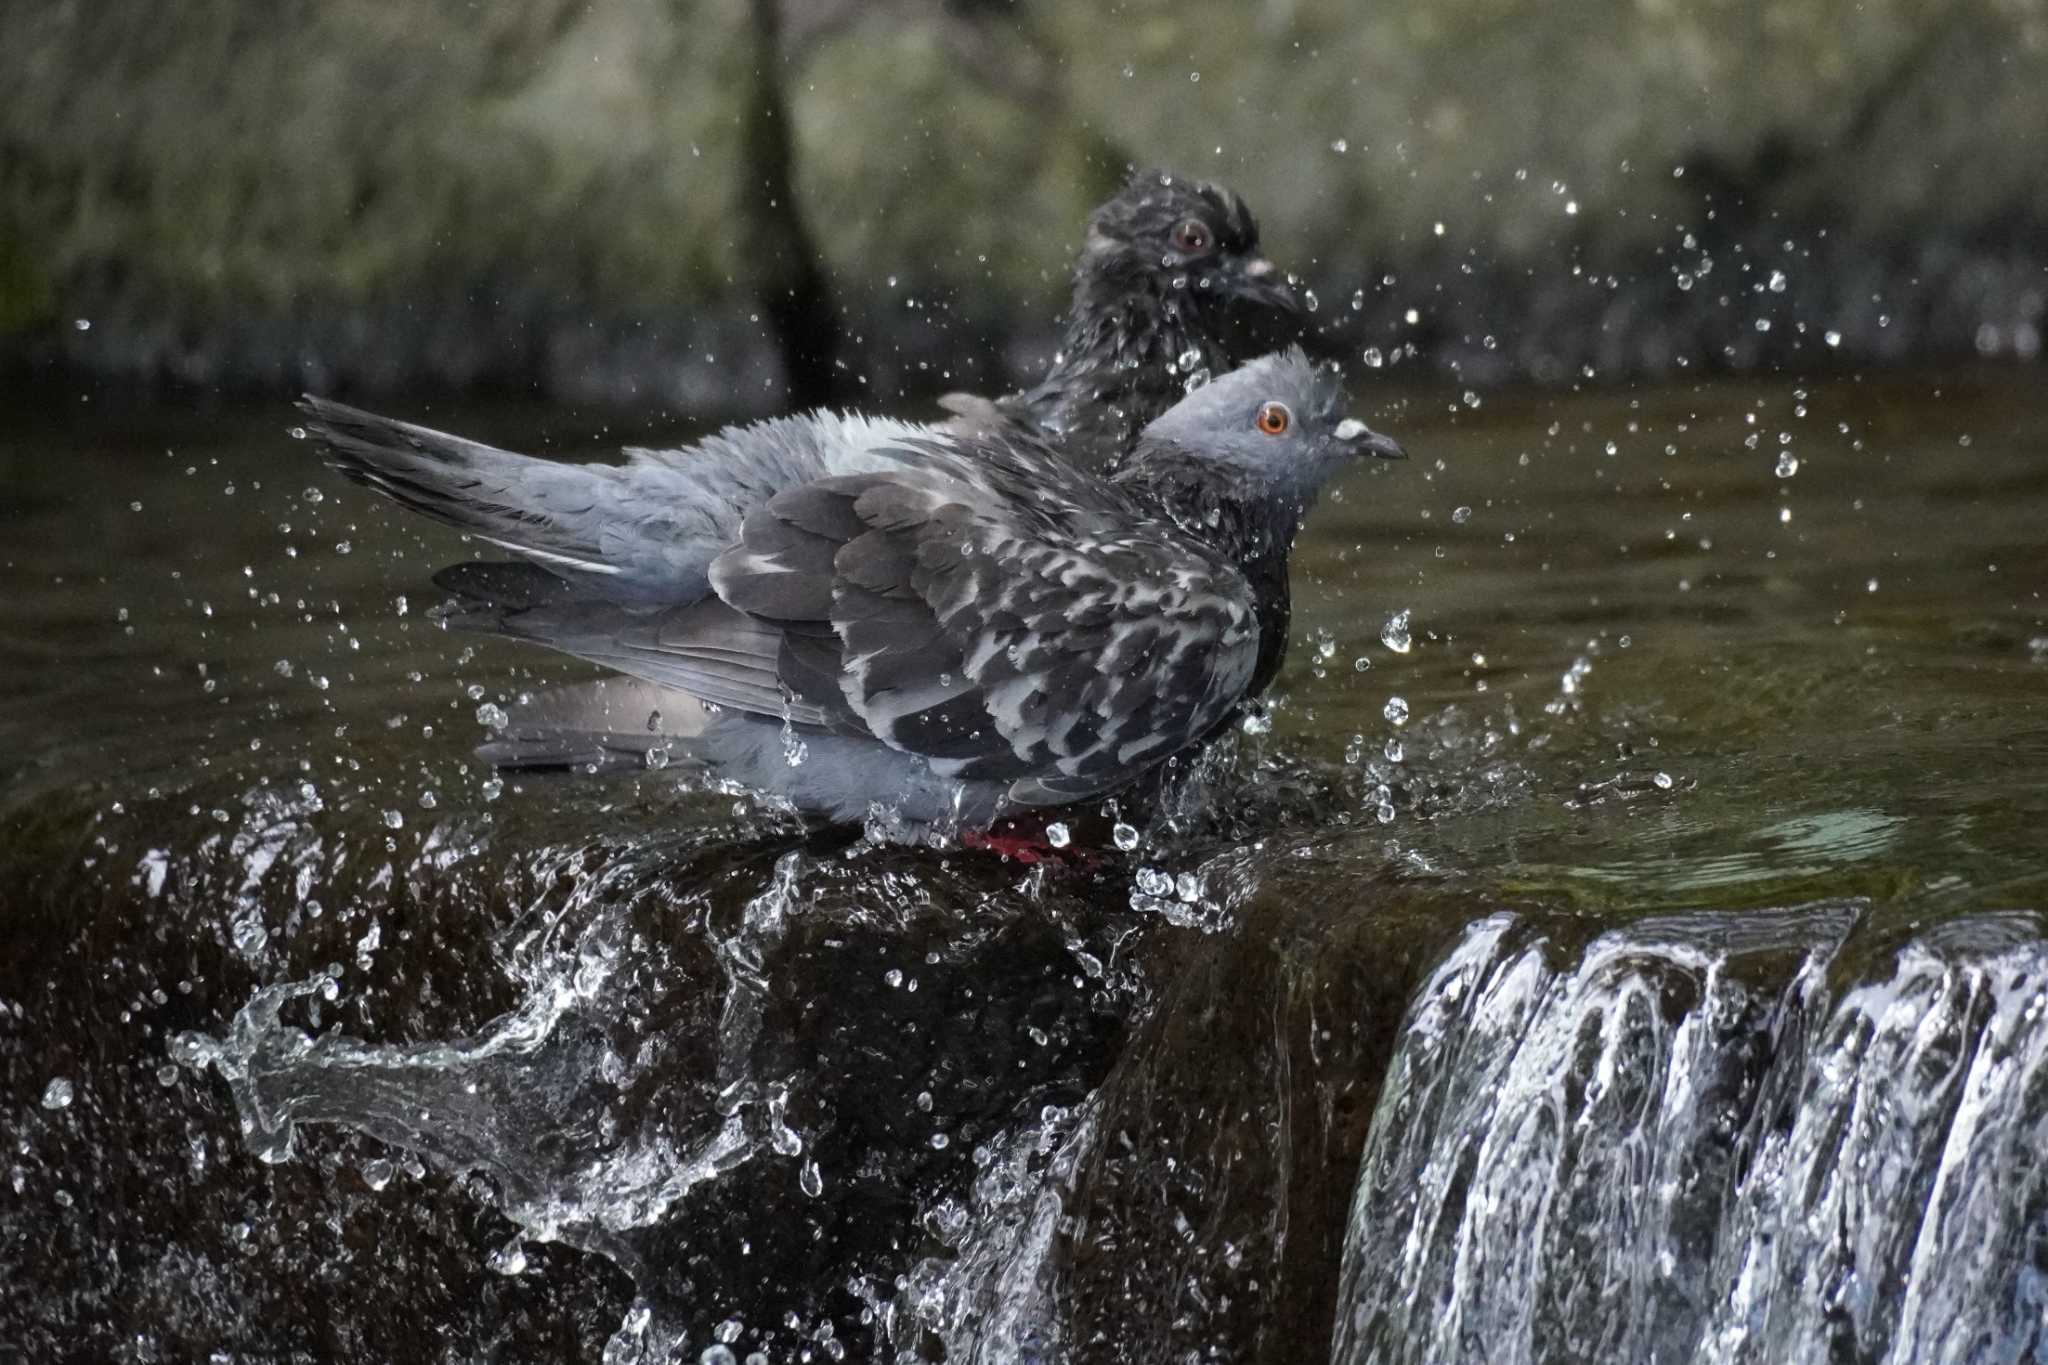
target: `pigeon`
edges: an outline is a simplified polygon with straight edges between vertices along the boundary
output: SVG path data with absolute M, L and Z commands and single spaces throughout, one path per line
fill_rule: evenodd
M 831 820 L 975 830 L 1016 815 L 1108 795 L 1214 735 L 1277 674 L 1288 638 L 1288 556 L 1305 514 L 1327 481 L 1359 457 L 1400 457 L 1400 446 L 1339 410 L 1339 383 L 1296 349 L 1259 359 L 1188 394 L 1149 425 L 1114 479 L 1077 468 L 1046 442 L 1016 431 L 967 435 L 904 422 L 821 411 L 727 429 L 683 450 L 628 449 L 625 463 L 581 465 L 528 457 L 309 396 L 299 405 L 331 465 L 352 480 L 521 558 L 453 566 L 434 579 L 455 597 L 448 623 L 547 646 L 626 676 L 545 698 L 478 751 L 501 766 L 588 766 L 687 759 L 721 778 Z
M 1260 253 L 1258 227 L 1244 199 L 1224 187 L 1143 170 L 1092 214 L 1075 272 L 1072 300 L 1052 366 L 1036 386 L 997 399 L 950 393 L 939 402 L 956 416 L 947 427 L 970 434 L 1018 428 L 1047 439 L 1083 468 L 1102 469 L 1127 452 L 1141 430 L 1180 399 L 1191 376 L 1223 374 L 1257 352 L 1245 348 L 1266 321 L 1298 313 L 1301 305 L 1291 281 Z

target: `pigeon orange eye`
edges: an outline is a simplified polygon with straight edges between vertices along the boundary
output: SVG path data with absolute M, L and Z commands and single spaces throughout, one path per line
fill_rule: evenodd
M 1199 253 L 1208 250 L 1212 241 L 1209 229 L 1200 220 L 1191 219 L 1180 222 L 1173 230 L 1172 241 L 1177 250 L 1187 253 Z
M 1262 405 L 1258 411 L 1255 421 L 1258 429 L 1268 435 L 1277 436 L 1286 432 L 1291 425 L 1291 413 L 1285 404 L 1275 401 L 1269 401 Z

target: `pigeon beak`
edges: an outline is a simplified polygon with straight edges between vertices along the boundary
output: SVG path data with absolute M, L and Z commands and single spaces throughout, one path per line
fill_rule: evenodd
M 1261 256 L 1242 261 L 1237 267 L 1233 290 L 1236 297 L 1250 303 L 1293 313 L 1302 311 L 1301 299 L 1292 282 L 1270 259 Z
M 1406 459 L 1407 455 L 1404 449 L 1390 437 L 1373 431 L 1361 420 L 1346 417 L 1335 428 L 1335 438 L 1354 452 L 1384 459 Z

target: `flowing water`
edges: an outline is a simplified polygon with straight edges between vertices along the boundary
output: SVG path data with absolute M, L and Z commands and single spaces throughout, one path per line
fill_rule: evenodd
M 1985 371 L 1564 393 L 1380 392 L 1369 414 L 1418 458 L 1357 473 L 1314 517 L 1297 559 L 1296 643 L 1276 699 L 1150 807 L 1079 812 L 1075 855 L 1050 866 L 822 830 L 671 769 L 614 777 L 499 778 L 470 757 L 496 707 L 588 669 L 437 628 L 430 571 L 471 551 L 322 471 L 279 408 L 14 413 L 0 438 L 0 1358 L 32 1360 L 1185 1361 L 2039 1361 L 2048 1351 L 2048 613 L 2048 413 L 2035 371 Z M 678 433 L 508 405 L 437 411 L 404 414 L 563 455 Z

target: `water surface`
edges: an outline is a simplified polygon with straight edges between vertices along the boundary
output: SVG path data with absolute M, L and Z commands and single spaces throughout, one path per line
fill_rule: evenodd
M 1954 1300 L 1901 1288 L 1949 1234 L 1908 1214 L 1992 1181 L 1988 1224 L 2038 1252 L 2048 1233 L 2017 1135 L 2042 1124 L 2038 909 L 2048 888 L 2048 414 L 2033 371 L 1987 371 L 1505 395 L 1353 385 L 1417 458 L 1358 472 L 1314 515 L 1296 558 L 1296 643 L 1272 705 L 1205 764 L 1131 852 L 1056 871 L 952 851 L 872 847 L 664 771 L 602 779 L 500 779 L 471 758 L 482 708 L 590 670 L 572 661 L 437 628 L 432 569 L 477 550 L 328 475 L 279 407 L 103 412 L 83 401 L 17 417 L 0 438 L 0 1120 L 10 1140 L 0 1198 L 0 1343 L 155 1360 L 228 1352 L 395 1358 L 656 1358 L 665 1350 L 912 1359 L 1249 1358 L 1572 1358 L 1589 1350 L 1716 1360 L 1842 1345 L 1904 1360 L 1941 1316 L 2018 1357 L 2039 1290 L 1989 1273 Z M 1927 1155 L 1844 1195 L 1874 1246 L 1826 1272 L 1827 1248 L 1747 1254 L 1862 1148 L 1814 1139 L 1876 1040 L 1906 1028 L 1955 1068 L 1882 1112 L 1876 1144 Z M 1528 1114 L 1637 1134 L 1626 1190 L 1684 1177 L 1721 1194 L 1669 1222 L 1666 1279 L 1621 1295 L 1619 1336 L 1586 1338 L 1570 1304 L 1590 1247 L 1645 1219 L 1531 1136 Z M 503 404 L 400 412 L 513 446 L 579 457 L 688 430 Z M 1445 1248 L 1527 1237 L 1526 1264 L 1375 1251 L 1398 1227 L 1442 1229 Z M 1653 1075 L 1665 1099 L 1600 1119 L 1601 1075 Z M 1467 1189 L 1552 1190 L 1543 1208 L 1467 1206 Z M 1712 1123 L 1674 1101 L 1675 1084 L 1727 1093 Z M 1470 1145 L 1478 1165 L 1451 1179 L 1420 1155 Z M 1442 1098 L 1481 1079 L 1534 1108 Z M 1455 1331 L 1384 1298 L 1459 1304 Z

